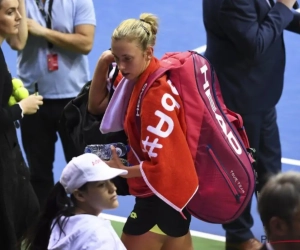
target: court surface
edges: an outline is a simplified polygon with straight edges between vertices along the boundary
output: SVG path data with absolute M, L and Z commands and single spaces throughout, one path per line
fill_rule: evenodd
M 129 18 L 138 18 L 140 13 L 145 12 L 150 12 L 156 14 L 160 19 L 160 26 L 155 51 L 156 57 L 161 57 L 164 52 L 178 51 L 182 51 L 190 49 L 197 49 L 202 52 L 205 50 L 206 39 L 202 19 L 202 1 L 191 0 L 187 1 L 180 0 L 166 1 L 144 1 L 142 2 L 137 0 L 123 1 L 109 0 L 111 1 L 94 1 L 97 18 L 97 25 L 94 46 L 92 51 L 89 56 L 91 75 L 94 70 L 97 61 L 102 51 L 110 47 L 110 37 L 113 30 L 122 20 Z M 299 125 L 300 119 L 299 103 L 300 95 L 299 67 L 300 59 L 300 36 L 289 32 L 285 32 L 285 41 L 287 53 L 287 62 L 284 91 L 280 101 L 277 107 L 278 113 L 278 121 L 280 132 L 282 146 L 283 164 L 283 171 L 292 170 L 300 171 L 300 151 L 299 153 L 300 129 Z M 208 248 L 200 245 L 194 249 L 222 249 L 218 243 L 224 241 L 224 231 L 220 225 L 209 224 L 195 219 L 193 219 L 191 227 L 195 235 L 211 240 L 216 240 L 211 244 L 217 244 Z M 122 227 L 121 223 L 130 213 L 134 201 L 132 197 L 120 197 L 120 207 L 113 211 L 105 211 L 106 214 L 114 215 L 113 219 L 120 222 L 114 222 L 118 230 Z M 62 152 L 60 141 L 58 141 L 56 149 L 56 154 L 54 174 L 57 181 L 65 162 Z M 264 232 L 256 210 L 256 200 L 253 198 L 252 212 L 254 219 L 254 225 L 252 229 L 256 237 L 260 239 Z M 10 50 L 8 46 L 4 43 L 3 48 L 9 68 L 14 76 L 16 73 L 16 52 Z

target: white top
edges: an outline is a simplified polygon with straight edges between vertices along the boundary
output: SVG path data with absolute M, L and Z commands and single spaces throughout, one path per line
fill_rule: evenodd
M 64 232 L 61 232 L 57 224 L 53 228 L 49 241 L 48 250 L 126 250 L 126 249 L 120 239 L 111 225 L 110 221 L 96 216 L 85 214 L 75 215 L 67 218 L 68 220 L 63 229 Z M 63 221 L 66 217 L 63 216 L 59 221 Z

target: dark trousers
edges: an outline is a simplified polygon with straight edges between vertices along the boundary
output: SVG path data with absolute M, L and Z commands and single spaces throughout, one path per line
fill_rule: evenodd
M 256 158 L 257 162 L 255 168 L 257 172 L 259 184 L 256 189 L 260 190 L 267 180 L 269 175 L 277 173 L 281 171 L 281 147 L 278 127 L 277 124 L 276 108 L 273 108 L 267 111 L 256 114 L 252 114 L 242 115 L 245 127 L 251 147 L 256 149 Z M 234 221 L 228 224 L 224 224 L 223 227 L 226 231 L 226 241 L 231 242 L 242 242 L 254 237 L 251 231 L 251 227 L 253 226 L 253 219 L 251 215 L 251 201 L 240 217 Z
M 41 207 L 43 206 L 49 193 L 54 185 L 53 168 L 53 163 L 55 159 L 55 144 L 58 138 L 57 133 L 59 134 L 63 148 L 66 162 L 69 162 L 76 155 L 76 151 L 74 145 L 60 127 L 59 122 L 62 110 L 71 99 L 44 99 L 44 103 L 40 108 L 36 114 L 25 116 L 21 121 L 21 136 L 23 145 L 30 171 L 30 177 L 31 183 L 39 201 Z
M 21 250 L 21 247 L 16 247 L 16 245 L 20 239 L 20 238 L 35 221 L 39 212 L 39 206 L 37 198 L 30 183 L 29 172 L 28 168 L 25 163 L 18 141 L 14 124 L 12 123 L 10 128 L 8 128 L 0 132 L 0 224 L 2 229 L 0 239 L 0 249 L 11 250 Z

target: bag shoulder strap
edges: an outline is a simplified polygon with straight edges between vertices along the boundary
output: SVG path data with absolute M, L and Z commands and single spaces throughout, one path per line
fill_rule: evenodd
M 135 118 L 136 122 L 136 127 L 137 131 L 135 131 L 135 136 L 138 136 L 135 138 L 140 138 L 141 128 L 140 109 L 142 101 L 145 95 L 149 89 L 155 81 L 166 73 L 169 69 L 170 68 L 164 67 L 159 67 L 158 69 L 149 76 L 146 82 L 142 88 L 141 93 L 140 93 L 137 105 Z
M 119 70 L 117 64 L 115 67 L 115 70 L 111 80 L 111 83 L 109 97 L 109 101 L 110 101 L 114 92 L 114 84 L 119 73 Z M 111 63 L 109 70 L 109 73 L 112 69 L 113 71 L 113 67 Z

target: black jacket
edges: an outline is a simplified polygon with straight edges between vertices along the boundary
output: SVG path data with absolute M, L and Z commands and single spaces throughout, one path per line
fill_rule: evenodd
M 262 244 L 264 245 L 259 249 L 262 250 L 268 250 L 266 246 L 266 244 Z
M 219 79 L 221 88 L 225 103 L 229 109 L 242 114 L 254 113 L 272 108 L 276 105 L 280 98 L 283 89 L 284 73 L 286 60 L 283 33 L 285 29 L 300 33 L 299 14 L 290 10 L 284 5 L 278 2 L 271 7 L 268 4 L 268 0 L 203 0 L 203 17 L 207 35 L 207 48 L 205 55 L 215 68 Z
M 0 235 L 0 244 L 1 248 L 8 250 L 14 249 L 18 239 L 24 232 L 28 226 L 34 219 L 39 211 L 39 205 L 29 180 L 29 172 L 27 167 L 25 164 L 19 145 L 14 122 L 15 121 L 21 118 L 21 110 L 18 104 L 10 107 L 8 105 L 8 100 L 12 92 L 12 87 L 11 76 L 8 71 L 1 47 L 0 47 L 0 224 L 3 232 Z

